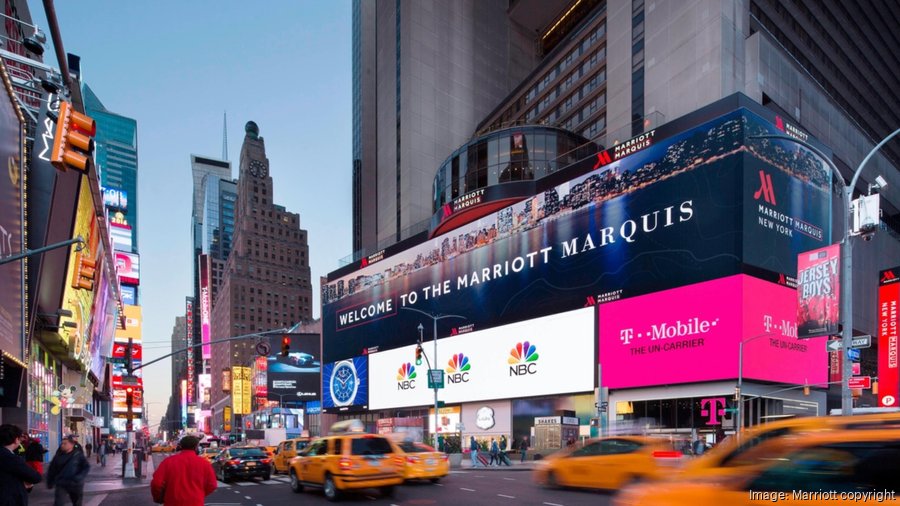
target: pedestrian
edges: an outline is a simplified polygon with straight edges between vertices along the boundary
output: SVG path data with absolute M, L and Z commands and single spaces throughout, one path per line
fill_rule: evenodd
M 19 427 L 9 424 L 2 424 L 0 428 L 0 506 L 26 506 L 28 502 L 28 494 L 33 485 L 40 482 L 42 478 L 40 474 L 22 460 L 15 452 L 18 448 L 23 437 L 23 433 Z
M 40 474 L 43 475 L 43 464 L 44 454 L 49 452 L 44 448 L 38 438 L 32 438 L 25 451 L 25 460 L 28 465 Z
M 470 455 L 472 463 L 472 467 L 479 467 L 480 463 L 478 461 L 478 444 L 473 435 L 470 439 Z
M 88 459 L 92 456 L 93 445 L 89 442 L 85 444 L 84 448 L 86 452 L 86 456 Z
M 154 502 L 170 506 L 202 506 L 206 496 L 210 495 L 217 488 L 217 481 L 211 464 L 204 458 L 198 456 L 196 451 L 199 444 L 199 438 L 192 436 L 185 436 L 180 442 L 181 451 L 177 454 L 163 460 L 154 472 L 151 484 L 151 492 Z
M 491 438 L 490 449 L 490 460 L 489 465 L 494 465 L 495 459 L 499 467 L 500 462 L 499 455 L 499 447 L 497 441 L 493 438 Z
M 511 465 L 507 452 L 508 445 L 508 441 L 505 435 L 502 435 L 499 444 L 499 448 L 500 452 L 499 455 L 499 463 L 509 466 Z
M 519 445 L 520 455 L 520 463 L 525 463 L 527 456 L 527 451 L 529 447 L 528 442 L 528 437 L 524 435 Z
M 108 449 L 107 442 L 103 439 L 98 446 L 97 453 L 97 461 L 102 467 L 106 467 L 106 457 Z
M 694 455 L 698 455 L 696 456 L 702 455 L 705 449 L 705 444 L 702 439 L 698 439 L 694 442 L 693 447 L 693 451 Z
M 47 484 L 50 489 L 56 487 L 54 506 L 61 506 L 65 504 L 67 496 L 74 506 L 81 506 L 83 496 L 85 480 L 90 468 L 90 466 L 74 435 L 65 436 L 60 444 L 60 450 L 51 461 L 47 476 Z

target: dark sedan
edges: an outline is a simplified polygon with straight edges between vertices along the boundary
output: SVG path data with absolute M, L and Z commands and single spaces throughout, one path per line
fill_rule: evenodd
M 243 478 L 250 479 L 261 476 L 264 480 L 269 480 L 272 473 L 272 460 L 263 449 L 256 447 L 247 447 L 243 448 L 230 448 L 220 453 L 211 463 L 218 479 L 226 483 L 236 478 Z

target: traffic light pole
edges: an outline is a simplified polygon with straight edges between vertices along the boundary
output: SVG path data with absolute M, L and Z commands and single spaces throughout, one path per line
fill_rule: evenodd
M 180 353 L 183 353 L 192 348 L 198 348 L 207 345 L 246 339 L 256 337 L 286 333 L 289 329 L 277 329 L 266 331 L 219 339 L 210 341 L 206 343 L 200 343 L 189 346 L 161 356 L 148 362 L 143 363 L 137 367 L 131 368 L 133 364 L 126 364 L 130 376 L 136 371 L 143 368 Z
M 79 244 L 83 247 L 85 240 L 80 235 L 75 238 L 46 246 L 32 250 L 24 250 L 21 252 L 0 259 L 0 265 L 22 259 L 32 255 L 43 253 L 50 250 L 69 246 L 73 244 Z

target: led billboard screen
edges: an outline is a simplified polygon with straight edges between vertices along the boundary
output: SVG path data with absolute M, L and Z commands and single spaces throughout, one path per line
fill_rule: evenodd
M 369 353 L 414 344 L 421 316 L 404 308 L 466 316 L 466 321 L 445 320 L 438 323 L 438 335 L 483 329 L 728 276 L 751 270 L 776 277 L 796 274 L 796 254 L 829 244 L 830 193 L 821 187 L 824 164 L 778 142 L 747 141 L 744 136 L 780 132 L 772 124 L 744 108 L 717 118 L 685 129 L 677 121 L 664 128 L 643 134 L 641 142 L 619 150 L 615 161 L 597 162 L 597 169 L 559 184 L 560 172 L 541 193 L 457 229 L 333 279 L 323 289 L 324 362 Z M 760 193 L 760 170 L 764 171 L 766 186 Z M 426 324 L 425 339 L 431 339 L 431 324 Z M 790 222 L 790 228 L 779 227 L 781 220 Z
M 270 344 L 273 351 L 267 358 L 267 399 L 286 402 L 315 400 L 319 398 L 320 387 L 321 357 L 320 336 L 316 334 L 284 334 L 290 338 L 290 348 L 287 356 L 283 357 L 280 352 L 283 335 L 274 335 L 270 337 Z
M 600 305 L 599 310 L 599 361 L 602 366 L 602 385 L 609 388 L 627 388 L 731 379 L 738 377 L 739 342 L 744 341 L 743 378 L 793 384 L 814 384 L 827 382 L 827 350 L 821 342 L 797 340 L 796 309 L 796 290 L 744 275 L 738 275 L 721 279 Z
M 898 346 L 900 319 L 898 308 L 900 301 L 900 266 L 880 272 L 878 294 L 878 368 L 879 388 L 878 397 L 879 407 L 897 407 L 900 396 L 900 364 L 898 364 Z
M 132 286 L 127 286 L 123 285 L 120 288 L 122 299 L 122 303 L 125 305 L 137 305 L 136 296 L 136 288 Z
M 115 251 L 116 270 L 121 283 L 135 285 L 139 285 L 140 281 L 140 262 L 138 254 Z
M 127 225 L 110 222 L 109 224 L 110 236 L 113 242 L 114 249 L 118 251 L 124 251 L 128 252 L 132 251 L 132 228 Z
M 0 259 L 25 250 L 23 243 L 23 193 L 24 172 L 21 155 L 23 127 L 12 98 L 5 89 L 0 98 L 0 159 L 5 160 L 7 164 L 0 180 Z M 23 333 L 23 284 L 24 262 L 16 261 L 0 266 L 0 284 L 3 288 L 0 292 L 0 349 L 19 359 L 23 358 L 21 337 Z
M 126 191 L 121 189 L 109 187 L 102 187 L 103 201 L 105 206 L 108 207 L 123 211 L 127 211 L 127 206 L 128 200 Z
M 198 374 L 198 399 L 199 409 L 202 411 L 206 411 L 210 410 L 211 392 L 211 374 Z
M 362 410 L 367 409 L 368 399 L 368 361 L 366 356 L 362 356 L 323 365 L 322 380 L 322 402 L 324 411 L 331 412 Z
M 211 339 L 211 284 L 210 261 L 208 255 L 198 255 L 198 266 L 200 289 L 200 310 L 202 349 L 202 358 L 208 361 L 211 357 L 211 345 L 209 344 Z
M 519 397 L 593 391 L 596 364 L 594 360 L 594 307 L 587 308 L 438 340 L 438 368 L 445 370 L 445 386 L 439 393 L 439 400 L 452 403 Z M 427 364 L 415 365 L 415 345 L 369 355 L 370 409 L 382 409 L 433 404 L 433 390 L 427 388 Z M 434 361 L 432 343 L 425 342 L 424 354 Z
M 840 246 L 836 244 L 816 250 L 802 253 L 798 257 L 798 277 L 797 281 L 798 309 L 798 337 L 805 338 L 828 336 L 839 334 L 840 310 Z

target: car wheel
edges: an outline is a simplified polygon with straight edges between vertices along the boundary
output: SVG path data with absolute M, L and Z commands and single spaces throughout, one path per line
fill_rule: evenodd
M 393 486 L 388 486 L 384 487 L 381 487 L 380 492 L 381 490 L 381 495 L 384 497 L 393 497 L 395 491 L 395 487 Z
M 435 484 L 439 482 L 440 480 L 440 478 L 432 478 L 430 479 L 431 483 L 435 483 Z
M 290 477 L 290 482 L 291 488 L 294 493 L 303 493 L 303 486 L 299 480 L 295 472 L 292 469 L 289 473 Z
M 270 473 L 266 473 L 268 474 L 264 475 L 264 481 L 267 481 L 271 480 L 271 475 Z
M 222 482 L 228 484 L 226 483 L 230 483 L 231 479 L 228 474 L 224 471 L 222 473 Z
M 552 489 L 557 489 L 561 487 L 556 476 L 554 472 L 550 471 L 547 475 L 546 480 L 546 487 Z
M 629 476 L 624 480 L 619 488 L 619 490 L 632 486 L 639 484 L 645 480 L 640 476 L 634 475 L 636 476 Z
M 323 490 L 325 497 L 330 501 L 335 501 L 339 499 L 339 493 L 336 487 L 333 477 L 329 474 L 327 474 L 324 479 Z

